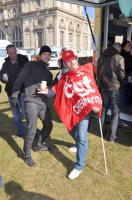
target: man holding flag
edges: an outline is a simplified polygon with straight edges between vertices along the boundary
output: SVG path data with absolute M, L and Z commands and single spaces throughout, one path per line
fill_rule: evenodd
M 74 139 L 76 143 L 77 151 L 76 158 L 76 162 L 74 168 L 69 175 L 68 178 L 72 180 L 76 178 L 80 175 L 82 171 L 85 166 L 86 156 L 87 156 L 88 142 L 87 136 L 88 134 L 87 129 L 88 131 L 89 117 L 89 113 L 93 111 L 94 112 L 101 114 L 102 104 L 101 97 L 94 79 L 92 68 L 92 64 L 90 63 L 87 65 L 82 66 L 78 66 L 78 63 L 76 57 L 72 51 L 68 50 L 62 53 L 62 58 L 64 65 L 68 68 L 68 72 L 64 74 L 59 81 L 59 83 L 55 87 L 56 96 L 54 102 L 54 107 L 60 118 L 67 128 L 69 132 Z
M 84 168 L 87 154 L 88 144 L 88 138 L 87 140 L 88 131 L 87 133 L 89 122 L 89 113 L 92 112 L 98 113 L 100 118 L 102 107 L 102 100 L 93 76 L 92 63 L 83 66 L 79 66 L 75 55 L 71 50 L 67 50 L 62 53 L 62 59 L 64 63 L 68 70 L 67 72 L 62 75 L 58 83 L 54 86 L 55 94 L 54 107 L 61 120 L 67 128 L 69 132 L 74 139 L 76 143 L 77 150 L 76 157 L 76 162 L 74 168 L 67 177 L 72 180 L 76 178 L 80 175 Z

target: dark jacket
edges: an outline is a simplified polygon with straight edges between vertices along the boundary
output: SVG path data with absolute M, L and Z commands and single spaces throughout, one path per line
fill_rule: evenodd
M 41 81 L 47 81 L 47 86 L 50 87 L 52 86 L 52 74 L 47 68 L 47 64 L 40 60 L 41 61 L 35 62 L 37 61 L 32 61 L 28 63 L 27 64 L 21 72 L 18 77 L 15 83 L 13 88 L 13 92 L 12 97 L 18 98 L 17 97 L 18 95 L 22 84 L 26 85 L 25 86 L 25 101 L 33 102 L 36 103 L 40 104 L 47 101 L 47 97 L 46 96 L 42 94 L 38 94 L 38 93 L 37 89 L 39 88 Z
M 122 50 L 121 54 L 124 58 L 125 62 L 125 74 L 128 75 L 131 73 L 132 73 L 132 55 L 129 54 L 131 53 L 124 51 L 126 50 Z
M 8 96 L 11 96 L 12 94 L 12 89 L 17 78 L 19 74 L 23 68 L 26 63 L 28 62 L 28 58 L 26 56 L 19 54 L 17 54 L 17 62 L 15 64 L 11 64 L 9 57 L 6 58 L 4 63 L 3 64 L 2 68 L 0 72 L 0 77 L 2 82 L 2 76 L 3 74 L 7 74 L 8 76 L 8 83 L 6 83 L 6 85 L 5 90 Z
M 98 60 L 97 66 L 97 70 L 98 80 L 97 80 L 99 88 L 102 90 L 108 90 L 115 91 L 119 90 L 120 86 L 120 82 L 121 83 L 125 76 L 124 63 L 124 59 L 114 47 L 109 47 L 111 48 L 106 49 L 103 54 L 102 54 Z

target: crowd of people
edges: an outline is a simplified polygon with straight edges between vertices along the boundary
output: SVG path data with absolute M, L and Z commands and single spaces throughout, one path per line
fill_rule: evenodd
M 76 157 L 76 161 L 73 169 L 67 177 L 72 180 L 78 177 L 84 169 L 87 155 L 88 145 L 88 129 L 90 113 L 92 112 L 102 119 L 104 137 L 107 133 L 106 126 L 106 120 L 108 108 L 111 107 L 112 116 L 111 117 L 111 124 L 109 130 L 109 141 L 114 142 L 116 139 L 120 107 L 119 106 L 119 97 L 120 87 L 125 77 L 125 72 L 130 73 L 132 72 L 130 67 L 126 69 L 125 64 L 126 55 L 132 50 L 132 44 L 128 41 L 122 48 L 120 44 L 116 43 L 111 47 L 105 50 L 105 52 L 99 57 L 97 65 L 97 80 L 95 80 L 93 72 L 92 63 L 89 63 L 82 66 L 79 66 L 77 58 L 73 51 L 64 49 L 62 51 L 60 62 L 60 71 L 57 75 L 54 80 L 52 74 L 48 68 L 48 63 L 50 59 L 51 51 L 50 47 L 45 45 L 40 48 L 39 56 L 33 61 L 29 61 L 27 57 L 17 53 L 16 47 L 13 45 L 8 45 L 6 49 L 8 57 L 6 58 L 4 63 L 0 72 L 0 80 L 5 84 L 5 88 L 16 125 L 17 133 L 18 136 L 24 138 L 23 153 L 23 161 L 30 167 L 36 167 L 36 162 L 32 159 L 31 150 L 38 151 L 50 150 L 47 142 L 50 136 L 53 126 L 48 105 L 49 98 L 54 96 L 54 107 L 61 120 L 67 128 L 68 131 L 75 141 Z M 37 133 L 37 121 L 38 117 L 41 121 L 43 126 L 41 131 Z M 26 128 L 25 128 L 22 120 L 24 116 L 26 120 Z

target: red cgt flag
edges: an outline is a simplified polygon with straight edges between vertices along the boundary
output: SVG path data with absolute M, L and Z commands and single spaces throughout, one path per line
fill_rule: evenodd
M 61 120 L 67 128 L 69 132 L 73 129 L 76 124 L 78 123 L 84 118 L 95 108 L 99 109 L 100 111 L 99 115 L 101 114 L 102 106 L 102 99 L 93 76 L 93 67 L 91 63 L 88 64 L 83 66 L 79 67 L 78 71 L 70 71 L 64 74 L 63 75 L 56 86 L 55 85 L 55 90 L 56 94 L 54 102 L 54 107 L 57 113 Z

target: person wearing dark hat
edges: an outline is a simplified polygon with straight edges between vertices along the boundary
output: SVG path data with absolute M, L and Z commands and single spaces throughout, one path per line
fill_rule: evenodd
M 48 63 L 50 59 L 51 51 L 51 49 L 47 46 L 42 46 L 39 53 L 40 59 L 38 62 L 34 61 L 29 62 L 24 68 L 18 77 L 14 85 L 12 95 L 13 100 L 14 104 L 18 105 L 17 98 L 22 84 L 26 85 L 25 86 L 25 112 L 27 127 L 27 131 L 24 140 L 23 154 L 23 158 L 26 164 L 31 167 L 35 167 L 37 165 L 34 161 L 31 156 L 31 151 L 34 139 L 36 134 L 37 125 L 37 121 L 38 117 L 42 121 L 43 127 L 40 133 L 41 137 L 36 145 L 38 145 L 34 149 L 35 151 L 40 150 L 48 150 L 48 146 L 46 144 L 43 140 L 43 136 L 48 135 L 50 135 L 52 128 L 52 123 L 47 105 L 47 103 L 48 99 L 46 95 L 43 95 L 38 92 L 40 87 L 41 88 L 48 87 L 49 89 L 52 85 L 52 75 L 50 71 L 48 69 Z M 46 114 L 46 119 L 45 117 Z

